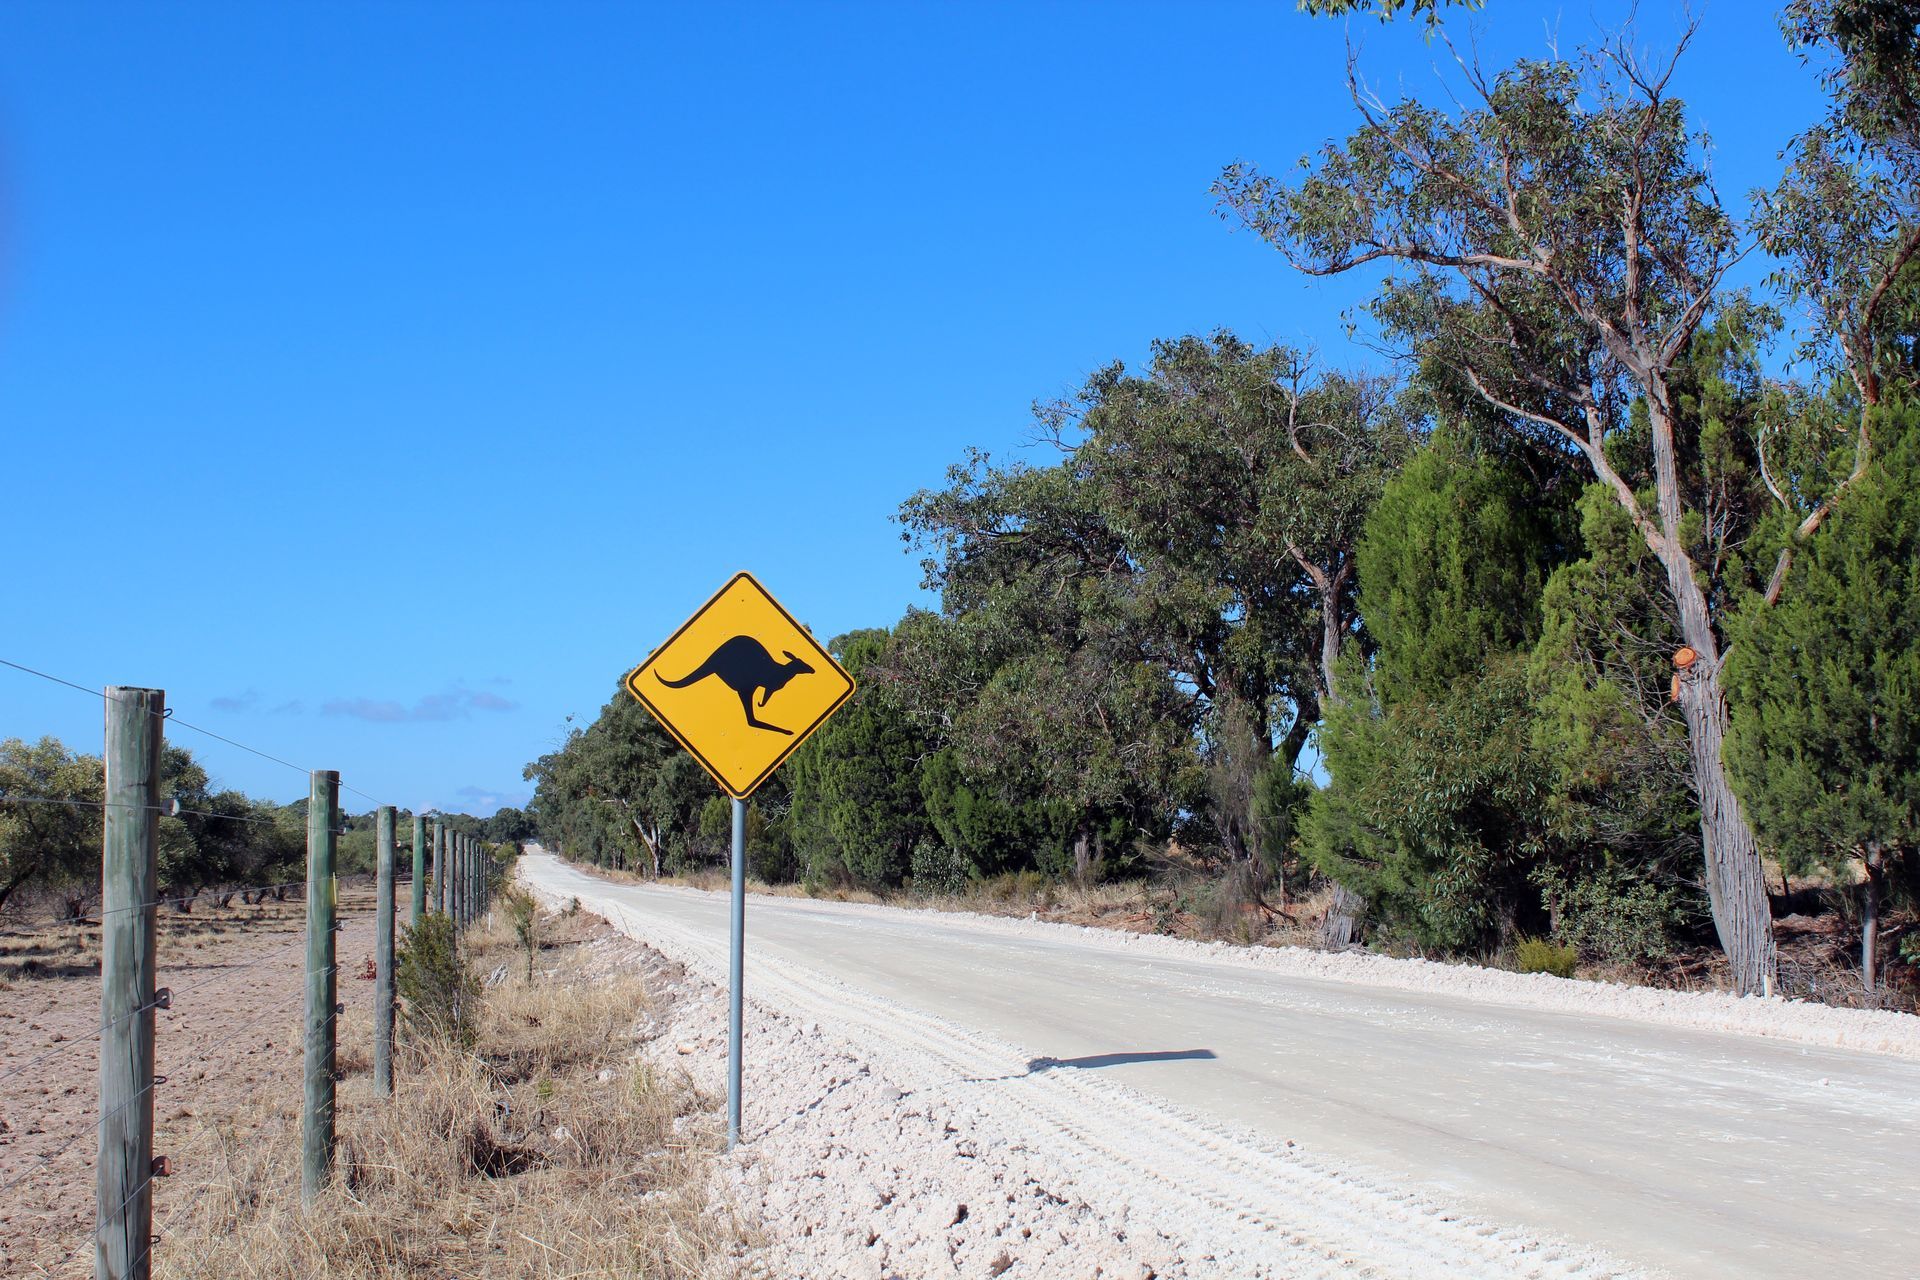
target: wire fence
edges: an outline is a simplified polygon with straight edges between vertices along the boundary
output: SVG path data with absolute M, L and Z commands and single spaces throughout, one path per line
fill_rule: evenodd
M 155 1135 L 176 1151 L 190 1148 L 223 1118 L 217 1101 L 176 1092 L 201 1068 L 202 1079 L 215 1078 L 247 1041 L 247 1034 L 273 1019 L 295 1017 L 301 1009 L 306 983 L 313 973 L 298 962 L 309 944 L 304 935 L 241 963 L 221 966 L 221 971 L 156 992 L 155 997 L 123 1015 L 123 1019 L 157 1012 L 155 1063 L 165 1063 L 167 1071 L 155 1070 L 134 1094 L 109 1109 L 69 1125 L 53 1143 L 23 1160 L 21 1167 L 0 1183 L 0 1206 L 28 1181 L 50 1175 L 64 1156 L 89 1151 L 107 1125 L 147 1099 L 165 1092 L 169 1112 L 213 1112 L 184 1133 L 169 1125 Z M 166 1050 L 170 1034 L 185 1015 L 209 1010 L 242 979 L 262 972 L 297 975 L 299 985 L 290 991 L 269 991 L 250 1013 L 232 1021 L 209 1026 L 203 1017 L 191 1033 L 198 1050 L 177 1061 Z M 92 1253 L 97 1236 L 137 1199 L 174 1171 L 158 1160 L 117 1205 L 103 1206 L 92 1229 L 44 1271 L 54 1276 Z M 64 1041 L 0 1073 L 0 1099 L 19 1084 L 32 1085 L 36 1071 L 68 1052 L 98 1044 L 110 1027 L 109 1023 L 80 1038 Z M 338 1001 L 319 1026 L 321 1034 L 334 1035 L 347 1003 Z M 184 1221 L 185 1209 L 206 1194 L 203 1186 L 166 1218 L 169 1225 Z M 343 931 L 351 921 L 371 920 L 372 911 L 338 915 L 335 928 Z M 350 964 L 337 958 L 328 970 L 336 979 Z M 164 1225 L 149 1239 L 148 1252 L 169 1233 Z M 130 1273 L 138 1275 L 149 1253 L 144 1252 Z M 285 923 L 290 917 L 270 917 L 259 923 Z M 64 1180 L 71 1186 L 80 1169 Z
M 351 924 L 376 923 L 371 903 L 349 913 L 338 911 L 339 890 L 372 888 L 399 913 L 403 885 L 394 810 L 386 805 L 380 814 L 381 885 L 370 874 L 331 877 L 326 893 L 309 893 L 309 879 L 272 879 L 260 883 L 187 885 L 110 906 L 107 886 L 60 894 L 61 909 L 38 912 L 13 909 L 0 913 L 0 933 L 13 941 L 12 954 L 34 950 L 38 934 L 66 926 L 99 931 L 102 940 L 129 930 L 150 960 L 167 936 L 176 939 L 159 954 L 155 980 L 133 1008 L 105 1016 L 105 949 L 99 961 L 103 1015 L 82 1033 L 29 1046 L 25 1059 L 0 1067 L 0 1105 L 26 1122 L 25 1137 L 37 1139 L 0 1182 L 0 1213 L 12 1217 L 20 1197 L 39 1189 L 45 1209 L 72 1209 L 83 1192 L 77 1181 L 91 1169 L 100 1183 L 93 1224 L 53 1263 L 20 1259 L 21 1274 L 77 1275 L 98 1249 L 111 1254 L 133 1230 L 147 1233 L 121 1274 L 145 1278 L 163 1241 L 184 1224 L 213 1184 L 204 1178 L 153 1230 L 150 1194 L 174 1172 L 171 1155 L 159 1149 L 123 1195 L 110 1194 L 92 1156 L 111 1147 L 109 1133 L 122 1133 L 129 1113 L 176 1152 L 193 1150 L 225 1116 L 228 1103 L 206 1081 L 232 1086 L 237 1056 L 252 1050 L 260 1024 L 302 1013 L 305 1070 L 314 1071 L 311 1054 L 324 1043 L 327 1089 L 331 1094 L 340 1019 L 349 1007 L 338 986 L 345 963 L 337 952 L 337 935 Z M 153 828 L 159 818 L 195 816 L 212 823 L 271 824 L 275 819 L 167 802 L 129 805 L 113 799 L 35 794 L 0 790 L 0 805 L 132 810 L 147 821 L 148 878 L 152 880 Z M 75 1076 L 90 1050 L 103 1088 L 116 1051 L 133 1052 L 134 1087 L 111 1103 L 97 1093 L 89 1116 L 58 1121 L 83 1095 Z M 322 777 L 280 756 L 175 717 L 158 711 L 164 736 L 183 728 L 314 778 Z M 393 1003 L 393 927 L 376 931 L 380 997 L 390 1029 Z M 337 822 L 309 831 L 309 866 L 329 866 L 336 841 L 347 829 Z M 97 698 L 107 693 L 2 657 L 0 665 Z M 436 848 L 434 876 L 451 873 L 457 889 L 463 864 L 444 865 Z M 294 932 L 300 935 L 280 945 L 260 941 L 259 932 Z M 151 1116 L 162 1098 L 169 1120 L 155 1133 Z M 323 1018 L 315 1002 L 321 989 L 335 993 Z M 193 925 L 219 930 L 216 938 L 179 932 Z M 209 1016 L 224 1005 L 240 1011 L 231 1021 Z M 324 840 L 327 861 L 313 863 L 315 839 Z M 150 1025 L 153 1042 L 133 1051 L 144 1027 Z M 190 908 L 204 898 L 218 905 L 196 916 Z M 82 964 L 56 978 L 86 977 L 88 965 Z M 191 1115 L 201 1122 L 183 1130 L 176 1121 Z M 250 911 L 226 911 L 236 896 Z M 0 1270 L 7 1270 L 8 1249 L 0 1246 Z M 336 781 L 337 790 L 375 798 Z M 333 957 L 323 968 L 312 963 L 321 953 Z M 21 1037 L 10 1033 L 7 1047 L 17 1050 Z M 331 935 L 317 947 L 315 927 Z M 176 972 L 186 980 L 159 985 Z M 68 934 L 62 945 L 83 947 Z M 143 1051 L 151 1071 L 138 1067 Z

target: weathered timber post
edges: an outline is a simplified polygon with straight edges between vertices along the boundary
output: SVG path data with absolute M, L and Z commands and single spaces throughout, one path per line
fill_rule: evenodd
M 97 1280 L 146 1280 L 151 1272 L 153 1090 L 155 1061 L 157 840 L 165 702 L 163 690 L 110 686 L 105 693 L 105 796 L 102 851 L 100 1109 L 96 1171 L 95 1273 Z
M 453 832 L 450 836 L 449 910 L 456 927 L 464 924 L 465 843 L 461 833 Z
M 313 771 L 311 778 L 308 826 L 305 1043 L 304 1048 L 304 1100 L 302 1142 L 302 1205 L 311 1211 L 330 1174 L 334 1156 L 335 1056 L 338 1011 L 335 960 L 337 893 L 335 878 L 337 800 L 340 775 L 335 771 Z
M 424 816 L 416 814 L 413 818 L 411 902 L 410 927 L 417 927 L 425 911 L 426 871 L 426 853 L 425 849 L 427 826 Z
M 377 889 L 375 955 L 374 1060 L 373 1085 L 376 1096 L 392 1096 L 392 1052 L 394 1021 L 394 880 L 396 812 L 394 806 L 382 806 L 377 812 Z
M 447 833 L 442 823 L 436 821 L 433 825 L 433 882 L 435 905 L 433 909 L 437 912 L 444 912 L 446 908 Z

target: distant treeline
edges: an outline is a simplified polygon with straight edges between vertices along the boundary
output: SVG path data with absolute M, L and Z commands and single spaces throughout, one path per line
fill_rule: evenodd
M 0 741 L 0 908 L 20 890 L 51 890 L 78 915 L 97 903 L 100 884 L 104 766 L 100 756 L 70 751 L 58 739 L 47 737 L 31 743 L 17 738 Z M 181 810 L 158 819 L 159 871 L 162 892 L 173 898 L 234 886 L 270 886 L 305 881 L 308 801 L 282 805 L 213 786 L 208 774 L 187 749 L 168 744 L 162 756 L 162 793 Z M 375 871 L 376 816 L 371 812 L 341 815 L 335 865 L 340 875 Z M 488 818 L 434 813 L 433 821 L 493 843 L 514 843 L 531 837 L 532 821 L 518 809 L 504 808 Z M 411 850 L 412 812 L 401 810 L 396 829 L 398 846 Z
M 1216 187 L 1223 211 L 1316 275 L 1386 264 L 1368 309 L 1396 372 L 1355 372 L 1226 333 L 1162 340 L 1141 369 L 1114 364 L 1038 414 L 1045 466 L 970 455 L 899 513 L 941 607 L 832 642 L 862 690 L 754 802 L 753 869 L 764 878 L 946 886 L 1019 868 L 1084 878 L 1132 874 L 1148 856 L 1177 847 L 1266 896 L 1312 881 L 1335 886 L 1328 941 L 1373 937 L 1440 952 L 1481 953 L 1539 934 L 1598 957 L 1646 959 L 1717 937 L 1744 992 L 1776 983 L 1770 899 L 1787 873 L 1854 885 L 1870 987 L 1880 912 L 1920 892 L 1920 359 L 1920 39 L 1909 20 L 1889 37 L 1863 0 L 1791 4 L 1784 24 L 1832 95 L 1829 116 L 1785 146 L 1785 171 L 1741 225 L 1713 191 L 1705 149 L 1668 77 L 1624 37 L 1576 55 L 1472 74 L 1453 110 L 1357 98 L 1359 129 L 1283 174 L 1232 165 Z M 670 870 L 722 855 L 727 804 L 639 706 L 617 693 L 592 726 L 528 768 L 542 838 L 576 856 Z M 1757 244 L 1777 265 L 1764 294 L 1731 287 L 1727 275 Z

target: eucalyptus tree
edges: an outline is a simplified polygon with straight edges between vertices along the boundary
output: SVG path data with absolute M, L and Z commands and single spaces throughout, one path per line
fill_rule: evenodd
M 1354 551 L 1365 520 L 1384 483 L 1419 443 L 1418 421 L 1406 413 L 1394 383 L 1383 375 L 1320 370 L 1308 353 L 1286 346 L 1257 348 L 1225 332 L 1156 343 L 1145 375 L 1128 377 L 1116 367 L 1092 379 L 1071 410 L 1056 406 L 1047 423 L 1057 439 L 1064 423 L 1078 430 L 1076 459 L 1157 597 L 1207 606 L 1191 625 L 1173 628 L 1162 654 L 1205 698 L 1216 823 L 1229 850 L 1278 866 L 1285 796 L 1296 793 L 1297 762 L 1309 734 L 1339 698 L 1340 655 L 1358 629 Z M 1326 923 L 1329 942 L 1351 941 L 1366 905 L 1350 886 L 1340 885 Z
M 977 459 L 940 491 L 919 494 L 902 509 L 909 536 L 930 551 L 927 585 L 940 590 L 965 666 L 978 668 L 954 694 L 992 710 L 1001 726 L 1018 722 L 1013 705 L 1052 706 L 1056 717 L 1094 714 L 1075 738 L 1092 752 L 1067 771 L 1085 781 L 1102 776 L 1109 801 L 1127 786 L 1188 776 L 1187 743 L 1200 742 L 1211 777 L 1206 817 L 1234 858 L 1278 862 L 1276 805 L 1292 785 L 1300 753 L 1337 689 L 1340 651 L 1355 636 L 1353 545 L 1383 480 L 1419 440 L 1418 427 L 1382 376 L 1319 371 L 1305 353 L 1218 334 L 1158 341 L 1140 372 L 1116 363 L 1095 373 L 1074 395 L 1038 408 L 1042 437 L 1060 453 L 1056 466 L 992 469 Z M 1063 776 L 1053 755 L 1035 749 L 1017 757 L 1040 776 Z M 1102 742 L 1126 744 L 1118 756 L 1093 749 Z M 1036 637 L 1053 638 L 1044 650 L 1021 650 Z
M 1774 189 L 1758 194 L 1760 243 L 1782 263 L 1773 278 L 1812 320 L 1802 351 L 1817 371 L 1835 375 L 1843 388 L 1837 405 L 1820 395 L 1779 424 L 1766 476 L 1769 490 L 1792 521 L 1791 536 L 1782 548 L 1765 592 L 1769 604 L 1779 599 L 1794 552 L 1819 530 L 1841 494 L 1865 475 L 1873 450 L 1872 430 L 1876 413 L 1892 394 L 1912 387 L 1920 364 L 1920 328 L 1915 327 L 1920 294 L 1920 5 L 1908 0 L 1793 0 L 1782 16 L 1788 41 L 1817 63 L 1832 101 L 1827 117 L 1794 140 L 1787 170 Z M 1854 428 L 1836 445 L 1828 423 L 1850 410 Z
M 100 757 L 69 751 L 57 738 L 43 737 L 35 743 L 13 737 L 0 742 L 0 907 L 25 884 L 51 885 L 97 873 L 101 835 L 100 803 L 104 795 L 104 772 Z
M 1721 761 L 1728 716 L 1721 679 L 1727 592 L 1718 592 L 1698 534 L 1713 527 L 1715 488 L 1697 486 L 1702 433 L 1676 401 L 1675 371 L 1723 295 L 1727 274 L 1743 255 L 1742 237 L 1712 188 L 1703 146 L 1669 87 L 1685 38 L 1669 60 L 1645 63 L 1622 37 L 1582 60 L 1523 61 L 1491 78 L 1469 68 L 1473 104 L 1446 111 L 1406 99 L 1390 107 L 1354 87 L 1361 126 L 1346 142 L 1327 146 L 1303 177 L 1289 182 L 1236 163 L 1217 184 L 1224 204 L 1305 272 L 1328 276 L 1383 262 L 1401 269 L 1383 284 L 1372 308 L 1387 333 L 1455 372 L 1513 431 L 1539 434 L 1583 461 L 1659 564 L 1681 641 L 1693 655 L 1679 688 L 1714 921 L 1741 992 L 1770 986 L 1776 967 L 1767 892 L 1754 835 Z
M 570 855 L 641 859 L 657 878 L 665 868 L 669 847 L 694 838 L 701 806 L 716 790 L 710 780 L 636 700 L 619 688 L 587 729 L 572 731 L 562 748 L 527 765 L 523 776 L 537 785 L 530 811 L 542 837 Z
M 950 472 L 948 488 L 914 495 L 901 510 L 907 534 L 926 550 L 927 585 L 942 592 L 942 612 L 911 614 L 901 623 L 880 677 L 922 724 L 932 745 L 953 749 L 965 773 L 1010 798 L 1031 794 L 1069 814 L 1074 874 L 1084 881 L 1100 857 L 1111 823 L 1139 835 L 1164 835 L 1178 810 L 1193 761 L 1193 696 L 1179 688 L 1137 624 L 1143 613 L 1139 571 L 1086 485 L 1084 467 L 1073 457 L 1055 467 L 995 466 L 978 453 Z
M 1423 19 L 1431 29 L 1441 23 L 1443 7 L 1455 6 L 1468 10 L 1478 10 L 1485 0 L 1297 0 L 1297 7 L 1302 11 L 1315 16 L 1339 16 L 1372 15 L 1385 22 L 1404 12 Z

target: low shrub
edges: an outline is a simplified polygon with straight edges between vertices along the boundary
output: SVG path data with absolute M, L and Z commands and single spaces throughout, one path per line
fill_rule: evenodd
M 1564 978 L 1573 978 L 1578 962 L 1578 952 L 1574 947 L 1558 945 L 1546 939 L 1534 938 L 1521 938 L 1517 944 L 1515 956 L 1517 970 L 1522 973 L 1545 973 Z
M 922 839 L 915 844 L 911 854 L 910 865 L 913 889 L 918 893 L 952 896 L 961 894 L 968 886 L 970 865 L 964 857 L 943 844 Z
M 396 991 L 402 1003 L 403 1027 L 418 1045 L 442 1041 L 466 1048 L 472 1043 L 474 1010 L 477 1006 L 480 988 L 479 979 L 455 942 L 455 931 L 451 916 L 442 912 L 429 912 L 413 927 L 396 951 Z

